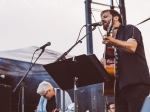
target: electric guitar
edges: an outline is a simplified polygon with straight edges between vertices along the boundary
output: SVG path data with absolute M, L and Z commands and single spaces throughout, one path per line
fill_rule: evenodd
M 104 67 L 110 76 L 111 76 L 112 80 L 110 81 L 105 81 L 103 84 L 103 96 L 114 96 L 115 92 L 115 88 L 116 82 L 115 78 L 116 76 L 116 64 L 115 66 L 116 62 L 115 55 L 116 51 L 115 51 L 116 49 L 112 46 L 107 45 L 105 46 L 104 59 Z M 112 19 L 107 29 L 107 36 L 109 36 L 111 32 L 112 28 Z

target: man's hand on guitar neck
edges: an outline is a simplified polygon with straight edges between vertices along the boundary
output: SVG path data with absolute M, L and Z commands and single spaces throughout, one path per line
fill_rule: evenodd
M 104 35 L 103 38 L 102 44 L 103 43 L 104 44 L 113 45 L 115 39 L 113 38 L 115 37 L 109 36 Z

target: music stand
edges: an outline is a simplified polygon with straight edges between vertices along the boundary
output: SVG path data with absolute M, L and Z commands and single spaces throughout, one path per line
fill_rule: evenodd
M 107 80 L 108 81 L 112 80 L 111 79 L 111 78 L 100 62 L 95 55 L 95 54 L 91 55 L 84 55 L 76 56 L 74 60 L 74 58 L 71 58 L 64 60 L 49 64 L 43 66 L 50 75 L 62 90 L 72 89 L 73 88 L 77 86 L 75 84 L 77 83 L 78 88 L 79 87 L 95 84 L 103 82 Z M 74 97 L 74 100 L 78 99 Z M 76 104 L 75 106 L 75 111 L 76 109 Z M 77 90 L 76 87 L 75 90 Z

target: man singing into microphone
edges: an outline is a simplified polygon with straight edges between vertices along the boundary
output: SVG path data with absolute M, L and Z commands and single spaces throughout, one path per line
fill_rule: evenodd
M 150 78 L 149 77 L 149 71 L 147 63 L 145 56 L 143 41 L 141 32 L 138 28 L 132 25 L 129 25 L 123 26 L 121 16 L 117 11 L 113 10 L 105 10 L 101 12 L 101 19 L 104 24 L 103 23 L 103 28 L 106 32 L 111 20 L 113 22 L 112 31 L 112 36 L 108 36 L 104 35 L 102 43 L 107 45 L 114 46 L 116 49 L 116 53 L 117 53 L 116 57 L 118 58 L 118 64 L 117 69 L 118 67 L 118 73 L 116 73 L 117 77 L 115 98 L 115 106 L 116 112 L 140 112 L 145 98 L 149 93 Z

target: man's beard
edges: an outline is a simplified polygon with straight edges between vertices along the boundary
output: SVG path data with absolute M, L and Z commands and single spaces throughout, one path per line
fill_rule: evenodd
M 106 32 L 107 30 L 107 29 L 110 23 L 110 21 L 106 22 L 104 22 L 103 28 Z

